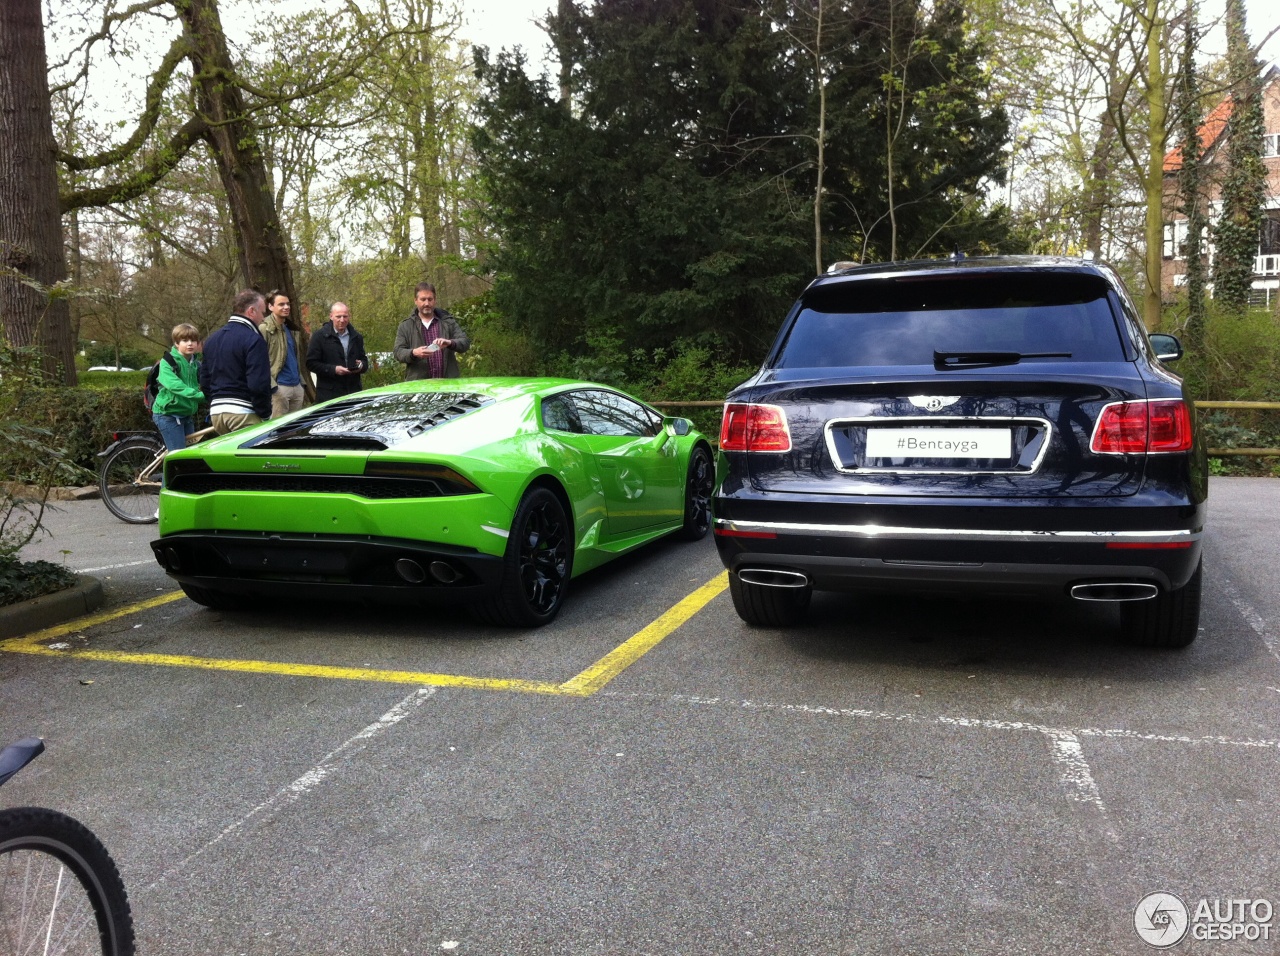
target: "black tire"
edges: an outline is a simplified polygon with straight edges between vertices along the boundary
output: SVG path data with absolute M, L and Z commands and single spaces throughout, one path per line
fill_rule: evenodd
M 742 620 L 751 626 L 766 627 L 782 627 L 797 624 L 805 618 L 813 592 L 811 587 L 796 588 L 774 587 L 752 584 L 741 581 L 737 574 L 731 572 L 729 576 L 730 593 L 735 609 Z
M 102 954 L 106 956 L 133 956 L 135 949 L 133 923 L 126 891 L 115 864 L 99 840 L 84 825 L 58 812 L 39 808 L 18 808 L 0 812 L 0 953 Z
M 188 584 L 180 584 L 181 588 L 188 598 L 195 602 L 213 610 L 230 610 L 245 606 L 232 596 L 219 591 Z
M 684 540 L 697 541 L 705 537 L 711 525 L 711 497 L 714 489 L 715 469 L 709 452 L 702 446 L 696 446 L 690 457 L 684 497 L 684 523 L 678 535 Z
M 120 443 L 104 460 L 99 470 L 99 487 L 104 503 L 115 516 L 128 523 L 141 524 L 154 523 L 158 520 L 159 498 L 161 475 L 158 469 L 145 480 L 140 480 L 140 475 L 164 448 L 163 442 L 146 438 L 137 438 Z
M 527 492 L 516 510 L 504 555 L 502 579 L 498 592 L 475 608 L 478 615 L 489 623 L 510 627 L 541 627 L 555 618 L 564 600 L 572 570 L 574 540 L 572 527 L 558 497 L 546 487 L 534 487 Z
M 1150 600 L 1126 602 L 1121 605 L 1122 626 L 1129 642 L 1140 646 L 1170 648 L 1188 647 L 1198 636 L 1202 589 L 1202 564 L 1199 564 L 1187 584 L 1180 588 L 1162 593 Z

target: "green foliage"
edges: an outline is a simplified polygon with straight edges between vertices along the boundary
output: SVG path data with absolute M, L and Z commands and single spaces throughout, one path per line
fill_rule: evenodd
M 831 258 L 886 258 L 891 248 L 889 182 L 893 181 L 897 245 L 909 255 L 948 252 L 956 247 L 1009 250 L 1009 229 L 1001 215 L 982 211 L 974 200 L 986 180 L 998 180 L 1007 124 L 1002 112 L 981 103 L 985 82 L 978 52 L 966 38 L 960 6 L 892 0 L 910 55 L 904 63 L 886 59 L 895 28 L 882 5 L 865 8 L 839 4 L 820 42 L 826 52 L 820 81 L 812 77 L 805 45 L 818 41 L 794 4 L 656 0 L 566 7 L 550 21 L 551 42 L 572 60 L 572 104 L 562 102 L 547 76 L 531 80 L 518 56 L 478 61 L 485 89 L 474 141 L 497 235 L 495 303 L 511 324 L 495 340 L 503 361 L 527 360 L 517 329 L 557 366 L 605 381 L 629 377 L 634 352 L 672 351 L 681 340 L 711 344 L 734 365 L 762 357 L 787 309 L 813 272 L 813 198 L 817 185 L 818 81 L 828 85 L 823 230 Z M 887 72 L 910 94 L 896 108 L 895 161 L 886 161 Z
M 1209 300 L 1203 348 L 1196 350 L 1184 342 L 1188 352 L 1173 368 L 1185 378 L 1189 392 L 1195 400 L 1238 401 L 1280 401 L 1280 327 L 1266 309 L 1250 309 L 1241 316 L 1217 300 Z M 1280 448 L 1280 412 L 1275 410 L 1213 409 L 1200 412 L 1200 423 L 1207 448 Z M 1271 475 L 1280 470 L 1276 460 L 1251 456 L 1233 456 L 1215 460 L 1212 473 L 1224 475 Z M 1173 313 L 1186 321 L 1185 303 Z M 1180 334 L 1184 329 L 1174 326 L 1173 331 Z
M 1176 364 L 1176 371 L 1183 376 L 1193 397 L 1199 400 L 1240 401 L 1280 401 L 1280 330 L 1274 317 L 1264 309 L 1250 309 L 1240 317 L 1216 299 L 1209 302 L 1203 348 L 1197 352 L 1188 347 L 1186 355 Z M 1181 301 L 1170 313 L 1175 321 L 1186 321 L 1185 303 Z M 1184 329 L 1176 324 L 1170 331 L 1181 335 Z
M 352 313 L 352 324 L 363 334 L 367 352 L 391 351 L 397 326 L 413 309 L 413 290 L 415 285 L 424 279 L 424 267 L 417 258 L 399 259 L 387 256 L 361 263 L 350 270 L 345 290 L 335 297 L 347 303 Z M 318 328 L 329 318 L 325 312 L 311 317 L 312 329 Z
M 64 466 L 56 484 L 82 484 L 93 481 L 98 465 L 96 454 L 112 442 L 112 433 L 118 431 L 154 431 L 154 427 L 142 402 L 141 384 L 110 387 L 69 387 L 33 388 L 26 390 L 21 403 L 12 410 L 12 421 L 24 428 L 36 429 L 46 436 L 48 444 L 58 451 Z M 26 455 L 12 459 L 5 471 L 19 481 L 34 483 L 40 479 L 43 466 L 38 457 Z M 146 376 L 141 373 L 104 373 L 116 378 Z
M 115 366 L 117 362 L 116 350 L 109 344 L 103 343 L 96 343 L 85 348 L 85 358 L 87 366 Z M 159 356 L 155 354 L 128 347 L 119 350 L 119 365 L 128 368 L 136 369 L 149 368 Z
M 65 567 L 43 560 L 23 562 L 10 555 L 0 554 L 0 606 L 5 606 L 62 590 L 75 585 L 76 576 Z
M 41 357 L 38 350 L 0 345 L 0 477 L 0 558 L 12 558 L 42 530 L 42 521 L 50 487 L 73 480 L 81 474 L 71 461 L 56 432 L 38 419 L 29 417 L 33 396 L 45 391 L 65 392 L 65 389 L 42 389 Z
M 1222 211 L 1215 229 L 1216 247 L 1214 278 L 1216 299 L 1233 314 L 1242 316 L 1247 311 L 1265 199 L 1267 173 L 1262 156 L 1264 127 L 1259 65 L 1249 43 L 1245 27 L 1244 0 L 1227 0 L 1228 63 L 1230 72 L 1232 112 L 1227 134 L 1225 170 L 1221 187 Z
M 119 389 L 134 388 L 141 403 L 141 396 L 150 368 L 154 361 L 153 359 L 136 371 L 128 372 L 83 372 L 79 374 L 78 379 L 79 385 L 84 388 L 101 389 Z

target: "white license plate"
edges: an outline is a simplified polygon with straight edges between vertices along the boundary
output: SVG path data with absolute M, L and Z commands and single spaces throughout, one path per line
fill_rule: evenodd
M 867 430 L 866 453 L 867 458 L 938 458 L 1005 459 L 1011 458 L 1012 446 L 1011 430 L 995 428 L 894 428 L 874 427 Z

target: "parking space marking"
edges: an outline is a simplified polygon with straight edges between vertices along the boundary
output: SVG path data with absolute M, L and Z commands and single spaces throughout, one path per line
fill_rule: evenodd
M 838 708 L 691 695 L 607 692 L 599 696 L 606 699 L 667 701 L 735 709 L 874 720 L 894 723 L 1038 733 L 1049 742 L 1050 756 L 1057 767 L 1068 800 L 1089 805 L 1098 813 L 1103 833 L 1111 843 L 1120 841 L 1084 755 L 1081 738 L 1109 739 L 1193 745 L 1216 745 L 1280 752 L 1280 739 L 1235 738 L 1218 735 L 1195 736 L 1176 734 L 1145 733 L 1126 729 L 1089 727 L 1063 728 L 1021 721 L 886 712 L 855 708 Z
M 1270 654 L 1276 661 L 1280 663 L 1280 643 L 1270 632 L 1266 622 L 1256 610 L 1244 600 L 1230 579 L 1224 579 L 1220 586 L 1223 591 L 1249 626 L 1262 641 Z
M 145 560 L 122 563 L 93 568 L 78 569 L 75 573 L 95 573 L 108 570 L 112 570 L 143 565 L 155 565 L 155 559 Z
M 925 724 L 1006 731 L 1021 731 L 1045 734 L 1065 733 L 1084 738 L 1089 737 L 1183 744 L 1212 744 L 1255 749 L 1280 750 L 1280 739 L 1235 738 L 1219 735 L 1192 735 L 1148 733 L 1126 729 L 1083 727 L 1063 728 L 1023 721 L 885 712 L 858 708 L 838 708 L 804 704 L 794 704 L 677 694 L 650 694 L 638 692 L 609 692 L 600 696 L 607 698 L 647 700 L 669 700 L 700 705 L 732 707 L 747 710 L 758 710 L 877 720 L 891 722 Z
M 1113 842 L 1119 842 L 1119 837 L 1111 823 L 1110 817 L 1102 800 L 1099 789 L 1084 755 L 1079 737 L 1072 732 L 1050 730 L 1045 732 L 1050 742 L 1050 757 L 1058 764 L 1061 781 L 1066 791 L 1068 799 L 1092 805 L 1101 817 L 1107 837 Z
M 727 571 L 721 573 L 671 608 L 631 638 L 573 678 L 561 685 L 563 692 L 587 696 L 597 692 L 693 616 L 728 587 Z
M 372 724 L 366 727 L 322 758 L 314 767 L 227 826 L 214 837 L 161 874 L 144 889 L 150 891 L 170 877 L 186 868 L 188 864 L 258 817 L 265 821 L 280 809 L 296 802 L 317 786 L 352 755 L 360 752 L 365 742 L 399 723 L 436 692 L 436 687 L 425 687 L 417 690 L 399 702 Z
M 171 592 L 121 608 L 92 615 L 22 637 L 0 641 L 0 651 L 45 656 L 60 656 L 85 660 L 191 668 L 207 670 L 431 686 L 584 697 L 595 694 L 703 608 L 727 587 L 727 574 L 722 572 L 579 674 L 562 683 L 519 679 L 485 678 L 423 672 L 346 667 L 269 661 L 83 649 L 66 649 L 49 646 L 57 638 L 183 598 L 182 591 Z

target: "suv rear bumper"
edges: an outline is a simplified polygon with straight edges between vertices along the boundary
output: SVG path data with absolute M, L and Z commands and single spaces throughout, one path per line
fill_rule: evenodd
M 1200 563 L 1204 505 L 1165 509 L 1093 507 L 963 509 L 968 520 L 951 527 L 937 527 L 938 512 L 928 507 L 877 510 L 875 522 L 851 520 L 857 512 L 816 508 L 809 513 L 818 520 L 804 521 L 789 507 L 785 520 L 767 520 L 758 508 L 727 507 L 717 499 L 718 512 L 729 511 L 739 516 L 715 518 L 715 541 L 723 563 L 732 573 L 782 571 L 800 575 L 817 590 L 908 590 L 1066 593 L 1075 584 L 1133 582 L 1153 583 L 1163 592 L 1184 586 Z M 1018 511 L 1032 527 L 1018 527 Z M 1146 522 L 1132 521 L 1138 511 L 1145 512 Z M 1043 527 L 1047 515 L 1056 527 Z M 1097 527 L 1105 519 L 1114 529 Z

